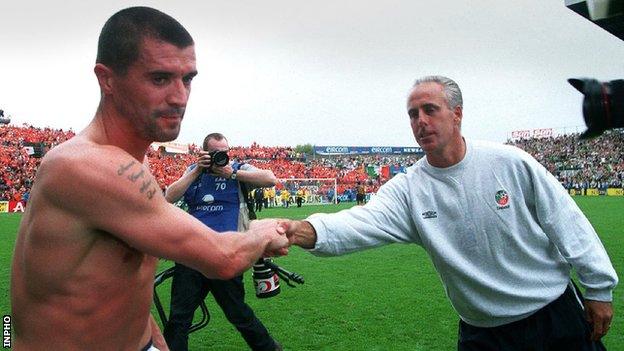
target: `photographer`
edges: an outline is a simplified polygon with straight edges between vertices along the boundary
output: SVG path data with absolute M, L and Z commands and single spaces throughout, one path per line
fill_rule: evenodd
M 248 164 L 229 162 L 227 155 L 229 148 L 227 139 L 221 133 L 213 133 L 206 136 L 203 143 L 203 149 L 196 164 L 189 167 L 183 176 L 167 188 L 165 196 L 166 200 L 173 203 L 182 198 L 187 203 L 189 213 L 211 228 L 218 232 L 247 229 L 249 222 L 249 214 L 241 187 L 262 187 L 273 186 L 278 182 L 272 171 L 258 169 Z M 271 338 L 267 330 L 244 300 L 244 289 L 242 275 L 229 280 L 208 279 L 199 272 L 176 262 L 171 294 L 170 317 L 164 331 L 164 337 L 172 351 L 188 350 L 188 334 L 195 310 L 210 291 L 230 322 L 236 327 L 252 350 L 281 350 L 281 346 Z

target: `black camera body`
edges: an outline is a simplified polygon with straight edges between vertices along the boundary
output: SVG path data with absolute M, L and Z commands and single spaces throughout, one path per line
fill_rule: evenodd
M 253 265 L 253 279 L 257 298 L 268 298 L 279 294 L 281 290 L 280 287 L 280 280 L 284 282 L 291 287 L 296 287 L 290 282 L 293 281 L 298 284 L 304 284 L 304 278 L 300 275 L 294 272 L 290 272 L 278 265 L 274 263 L 272 259 L 268 258 L 261 258 Z
M 583 106 L 583 114 L 586 125 L 588 129 L 581 135 L 581 138 L 590 138 L 601 135 L 605 130 L 624 127 L 624 80 L 620 79 L 607 82 L 601 82 L 595 79 L 581 78 L 583 79 L 568 79 L 568 82 L 575 88 L 584 95 Z
M 210 166 L 213 167 L 211 166 L 223 167 L 229 164 L 229 157 L 227 151 L 215 150 L 216 151 L 209 152 L 210 158 L 211 156 L 211 161 Z

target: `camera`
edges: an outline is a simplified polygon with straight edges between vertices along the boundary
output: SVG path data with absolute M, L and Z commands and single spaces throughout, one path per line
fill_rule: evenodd
M 210 158 L 211 156 L 211 161 L 210 166 L 224 167 L 224 166 L 228 165 L 229 161 L 229 157 L 227 151 L 215 150 L 216 151 L 209 152 Z
M 583 112 L 585 123 L 588 128 L 581 136 L 582 139 L 589 138 L 601 135 L 605 130 L 624 127 L 624 80 L 614 80 L 607 82 L 601 82 L 595 79 L 581 78 L 577 79 L 568 79 L 568 82 L 584 95 Z M 624 2 L 620 0 L 565 0 L 566 7 L 622 40 L 624 40 Z
M 290 282 L 293 281 L 298 284 L 304 284 L 304 278 L 300 275 L 296 273 L 288 271 L 274 263 L 270 258 L 261 258 L 254 264 L 252 275 L 257 298 L 268 298 L 280 294 L 280 280 L 284 282 L 291 287 L 296 287 Z
M 580 135 L 582 139 L 595 137 L 601 135 L 605 130 L 624 127 L 624 80 L 620 79 L 607 82 L 601 82 L 595 79 L 582 78 L 576 79 L 567 79 L 571 85 L 584 95 L 583 106 L 583 114 L 587 130 Z

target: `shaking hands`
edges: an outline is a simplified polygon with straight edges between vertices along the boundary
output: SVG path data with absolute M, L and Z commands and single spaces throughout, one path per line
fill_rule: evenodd
M 286 235 L 286 230 L 278 220 L 274 219 L 264 219 L 260 220 L 255 220 L 251 221 L 249 231 L 255 233 L 260 236 L 269 239 L 269 241 L 265 248 L 263 257 L 283 256 L 288 254 L 288 248 L 290 243 Z
M 256 220 L 252 221 L 249 230 L 268 237 L 270 241 L 265 249 L 264 256 L 267 257 L 288 255 L 288 246 L 296 245 L 306 249 L 310 249 L 314 247 L 316 242 L 316 232 L 310 223 L 306 221 L 296 221 L 284 219 L 264 219 L 262 220 Z

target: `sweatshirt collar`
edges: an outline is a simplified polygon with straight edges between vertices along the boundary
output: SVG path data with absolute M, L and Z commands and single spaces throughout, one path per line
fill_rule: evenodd
M 464 156 L 462 160 L 455 164 L 448 167 L 441 168 L 433 166 L 427 160 L 426 155 L 423 159 L 423 164 L 426 169 L 432 173 L 441 175 L 446 174 L 450 175 L 457 172 L 461 172 L 465 168 L 472 158 L 473 154 L 473 146 L 470 140 L 463 138 L 466 146 L 466 151 Z

